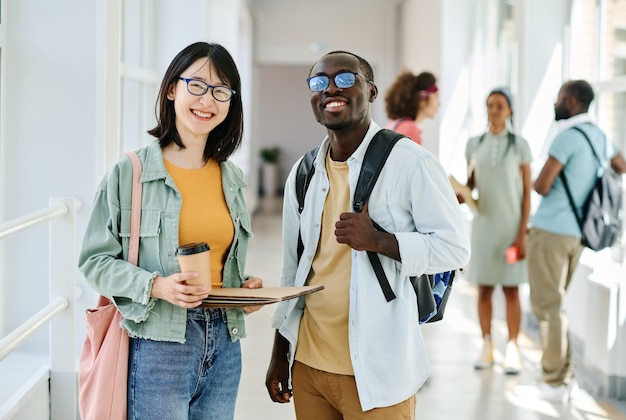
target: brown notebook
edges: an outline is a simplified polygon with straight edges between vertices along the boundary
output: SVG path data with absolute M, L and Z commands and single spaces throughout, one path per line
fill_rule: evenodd
M 245 288 L 227 288 L 213 289 L 207 298 L 203 299 L 203 303 L 199 307 L 212 308 L 226 308 L 262 305 L 270 304 L 299 297 L 304 295 L 322 290 L 325 286 L 303 286 L 295 287 L 266 287 L 253 289 Z

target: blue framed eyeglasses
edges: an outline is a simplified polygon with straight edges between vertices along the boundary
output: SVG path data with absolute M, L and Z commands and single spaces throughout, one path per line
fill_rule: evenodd
M 363 78 L 369 83 L 373 83 L 364 76 L 355 72 L 342 72 L 337 74 L 333 77 L 334 83 L 337 88 L 345 89 L 354 86 L 356 80 L 356 76 L 359 76 Z M 307 79 L 307 81 L 309 88 L 312 92 L 319 92 L 328 88 L 330 84 L 330 77 L 326 75 L 316 75 Z
M 179 77 L 179 79 L 186 82 L 187 89 L 189 93 L 195 96 L 201 96 L 205 94 L 211 88 L 211 93 L 214 99 L 220 102 L 228 102 L 236 92 L 236 91 L 226 86 L 216 86 L 210 85 L 205 82 L 201 80 L 191 78 L 187 78 Z

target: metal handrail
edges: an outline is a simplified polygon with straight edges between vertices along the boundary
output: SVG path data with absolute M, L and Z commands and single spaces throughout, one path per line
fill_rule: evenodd
M 65 298 L 57 298 L 26 321 L 17 328 L 0 340 L 0 361 L 2 360 L 48 322 L 57 314 L 68 308 L 69 304 L 69 300 Z
M 0 224 L 0 240 L 7 238 L 41 224 L 49 222 L 49 272 L 50 300 L 48 304 L 6 336 L 0 340 L 0 362 L 45 325 L 50 325 L 49 377 L 50 407 L 50 419 L 76 419 L 77 411 L 77 392 L 75 335 L 76 267 L 75 254 L 66 250 L 74 250 L 76 212 L 81 206 L 81 202 L 75 198 L 54 197 L 50 199 L 49 207 Z M 27 403 L 23 400 L 16 404 Z
M 0 240 L 4 239 L 26 230 L 35 226 L 49 221 L 55 218 L 66 215 L 69 211 L 69 207 L 66 205 L 57 205 L 31 213 L 7 222 L 0 224 Z

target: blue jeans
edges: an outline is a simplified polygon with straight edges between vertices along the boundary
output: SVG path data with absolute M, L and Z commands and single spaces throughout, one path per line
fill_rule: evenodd
M 237 394 L 241 373 L 241 350 L 240 343 L 231 341 L 226 323 L 226 316 L 224 310 L 208 310 L 195 308 L 187 311 L 186 344 L 135 338 L 131 338 L 129 361 L 128 396 L 128 419 L 162 419 L 166 420 L 193 419 L 203 419 L 220 420 L 233 419 Z

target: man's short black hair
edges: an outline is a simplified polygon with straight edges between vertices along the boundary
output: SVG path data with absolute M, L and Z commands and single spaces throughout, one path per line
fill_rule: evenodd
M 574 97 L 577 101 L 584 109 L 588 110 L 589 106 L 594 98 L 594 92 L 592 87 L 587 81 L 583 80 L 574 80 L 566 83 L 565 88 L 566 93 Z
M 370 64 L 366 60 L 359 56 L 353 53 L 345 51 L 339 50 L 335 50 L 337 51 L 332 51 L 328 53 L 323 56 L 318 60 L 313 65 L 309 71 L 310 75 L 313 68 L 319 61 L 326 57 L 330 55 L 339 54 L 345 54 L 350 55 L 354 57 L 359 61 L 359 65 L 361 70 L 363 74 L 370 82 L 374 83 L 374 76 L 372 68 Z

